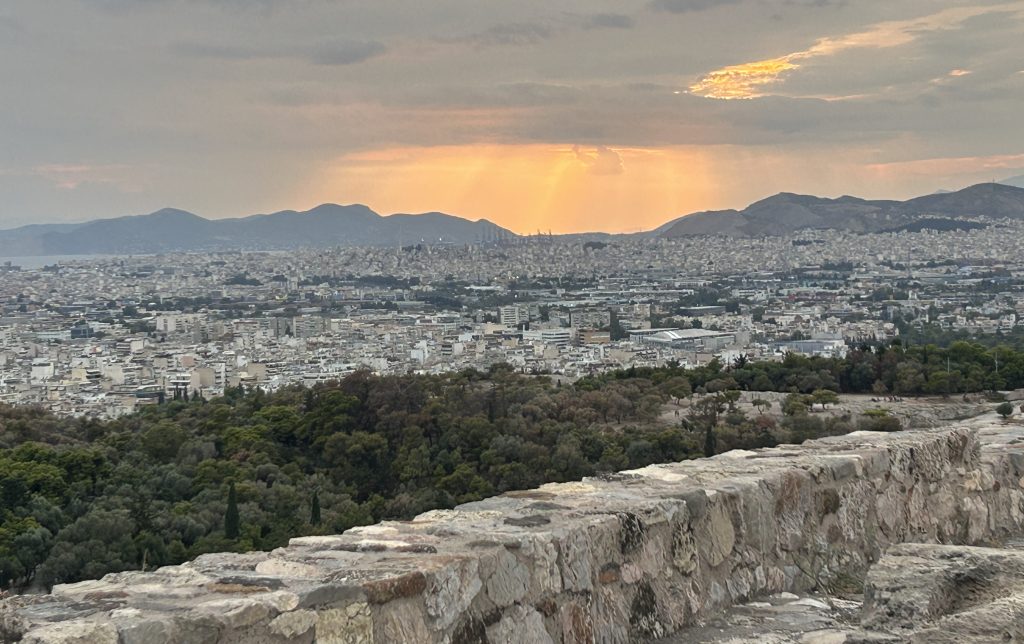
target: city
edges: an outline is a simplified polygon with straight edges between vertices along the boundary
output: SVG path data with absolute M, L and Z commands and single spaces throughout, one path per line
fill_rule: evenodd
M 629 367 L 698 366 L 713 360 L 781 360 L 786 352 L 842 357 L 849 346 L 864 342 L 888 344 L 911 328 L 996 338 L 1015 334 L 1024 309 L 1020 285 L 1024 277 L 1024 224 L 1007 220 L 980 230 L 864 235 L 824 230 L 750 240 L 710 238 L 676 240 L 624 237 L 585 242 L 545 236 L 461 246 L 360 247 L 292 252 L 236 252 L 80 259 L 25 269 L 12 262 L 2 267 L 0 335 L 0 400 L 13 404 L 37 404 L 59 414 L 115 418 L 140 406 L 183 397 L 210 399 L 239 386 L 270 391 L 292 384 L 312 386 L 365 369 L 377 374 L 441 373 L 505 363 L 524 374 L 550 374 L 571 379 Z

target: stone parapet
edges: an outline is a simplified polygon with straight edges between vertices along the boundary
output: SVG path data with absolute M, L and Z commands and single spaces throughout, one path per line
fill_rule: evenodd
M 983 451 L 975 430 L 960 428 L 886 434 L 864 432 L 757 451 L 735 451 L 712 458 L 656 466 L 502 495 L 449 510 L 432 511 L 406 522 L 385 522 L 333 536 L 299 538 L 273 552 L 204 555 L 189 563 L 148 572 L 119 572 L 98 580 L 58 586 L 47 596 L 12 598 L 0 616 L 0 632 L 32 644 L 74 643 L 119 644 L 245 643 L 250 644 L 441 642 L 452 644 L 636 642 L 672 633 L 732 604 L 770 593 L 805 590 L 859 577 L 890 545 L 903 542 L 978 543 L 1019 531 L 1024 521 L 1024 451 L 1011 439 Z

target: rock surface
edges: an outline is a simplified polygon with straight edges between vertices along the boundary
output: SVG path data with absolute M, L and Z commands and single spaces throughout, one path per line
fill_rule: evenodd
M 886 641 L 885 636 L 897 641 L 946 643 L 959 642 L 1024 642 L 1024 550 L 917 544 L 905 544 L 892 547 L 879 563 L 871 568 L 866 585 L 862 635 L 853 637 L 850 642 Z
M 452 644 L 525 641 L 625 643 L 653 639 L 705 621 L 727 607 L 782 592 L 834 587 L 859 578 L 890 546 L 904 542 L 963 543 L 1019 533 L 1024 521 L 1024 450 L 1014 429 L 985 434 L 992 446 L 982 451 L 976 428 L 956 427 L 942 430 L 881 434 L 861 432 L 807 443 L 652 467 L 495 497 L 447 511 L 428 512 L 409 522 L 388 522 L 351 530 L 342 535 L 293 539 L 288 547 L 265 553 L 203 555 L 192 562 L 147 573 L 116 573 L 99 580 L 55 587 L 49 596 L 11 598 L 0 610 L 0 640 L 40 643 L 91 641 L 306 643 L 446 642 Z

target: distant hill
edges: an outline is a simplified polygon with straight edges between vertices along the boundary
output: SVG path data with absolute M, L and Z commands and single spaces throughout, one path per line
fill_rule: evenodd
M 423 242 L 464 244 L 489 239 L 515 237 L 514 233 L 485 220 L 472 221 L 441 213 L 379 215 L 364 205 L 346 205 L 325 204 L 304 212 L 288 211 L 231 219 L 209 220 L 183 210 L 165 209 L 150 214 L 97 220 L 79 224 L 32 225 L 0 232 L 0 256 L 84 254 L 113 254 L 216 250 L 264 250 L 355 245 L 405 245 Z
M 868 200 L 848 196 L 832 199 L 788 193 L 781 193 L 750 205 L 742 211 L 732 210 L 697 212 L 672 221 L 653 231 L 652 235 L 668 238 L 708 235 L 752 237 L 786 234 L 809 229 L 831 229 L 865 233 L 880 232 L 903 229 L 912 230 L 916 222 L 925 218 L 951 220 L 963 217 L 984 217 L 1024 219 L 1024 188 L 986 182 L 954 192 L 932 194 L 904 201 Z M 948 221 L 934 224 L 948 230 L 954 228 Z

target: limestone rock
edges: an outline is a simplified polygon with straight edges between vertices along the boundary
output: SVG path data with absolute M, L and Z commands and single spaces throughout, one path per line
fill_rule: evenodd
M 316 632 L 316 643 L 321 644 L 373 644 L 373 621 L 369 605 L 365 603 L 353 603 L 343 608 L 327 609 L 317 613 Z

